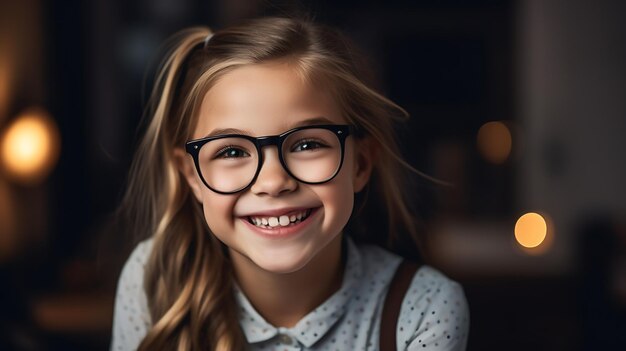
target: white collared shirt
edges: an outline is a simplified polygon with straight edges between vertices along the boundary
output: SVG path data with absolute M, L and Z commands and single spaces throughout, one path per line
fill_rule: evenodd
M 381 316 L 387 290 L 396 269 L 401 261 L 400 257 L 381 248 L 369 245 L 358 246 L 348 237 L 347 242 L 347 260 L 341 288 L 323 303 L 305 316 L 292 328 L 275 327 L 269 323 L 257 312 L 243 293 L 235 286 L 236 299 L 240 308 L 240 324 L 251 350 L 378 350 Z M 431 266 L 422 265 L 416 273 L 403 300 L 396 330 L 397 350 L 465 350 L 469 331 L 469 307 L 461 285 L 447 277 Z M 119 280 L 116 298 L 111 351 L 135 350 L 151 326 L 151 321 L 142 284 L 145 264 L 152 248 L 152 240 L 148 239 L 137 246 L 124 266 Z

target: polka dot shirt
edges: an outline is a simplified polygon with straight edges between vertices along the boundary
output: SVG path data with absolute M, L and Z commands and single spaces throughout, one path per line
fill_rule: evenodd
M 400 257 L 376 246 L 358 246 L 348 238 L 346 268 L 340 290 L 290 328 L 275 327 L 269 323 L 257 312 L 243 293 L 236 287 L 235 292 L 239 307 L 240 324 L 251 350 L 378 350 L 382 309 L 387 290 L 396 269 L 401 261 Z M 462 286 L 428 265 L 422 265 L 416 273 L 403 300 L 396 330 L 397 350 L 465 350 L 469 331 L 469 308 Z M 111 351 L 135 350 L 151 326 L 146 298 L 142 285 L 145 264 L 149 255 L 152 243 L 150 239 L 139 244 L 125 264 L 119 280 L 115 305 Z

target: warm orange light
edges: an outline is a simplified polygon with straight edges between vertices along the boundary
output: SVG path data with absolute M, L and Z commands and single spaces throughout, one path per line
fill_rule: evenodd
M 30 109 L 14 120 L 7 128 L 0 140 L 0 160 L 7 173 L 23 183 L 32 183 L 37 182 L 44 178 L 56 163 L 59 151 L 59 135 L 55 124 L 45 111 L 38 109 Z
M 537 247 L 543 243 L 548 232 L 548 227 L 545 219 L 541 215 L 531 212 L 521 216 L 516 223 L 515 228 L 515 236 L 518 243 L 526 248 L 532 248 Z
M 480 153 L 487 161 L 496 164 L 501 164 L 509 157 L 512 146 L 512 139 L 511 134 L 508 128 L 503 122 L 493 121 L 484 124 L 479 130 L 477 136 L 477 146 Z

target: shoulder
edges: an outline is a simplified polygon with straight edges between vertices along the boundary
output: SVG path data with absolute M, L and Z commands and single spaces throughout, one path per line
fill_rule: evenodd
M 151 324 L 151 320 L 148 308 L 146 295 L 143 286 L 145 266 L 152 249 L 153 239 L 148 239 L 139 243 L 132 252 L 126 261 L 119 277 L 115 301 L 111 350 L 135 350 L 149 329 Z
M 465 350 L 469 332 L 469 306 L 463 288 L 460 284 L 432 266 L 422 264 L 415 273 L 405 294 L 402 303 L 396 333 L 398 350 Z M 363 271 L 386 287 L 388 287 L 398 267 L 402 261 L 401 257 L 380 247 L 371 245 L 358 246 L 358 250 L 361 257 Z
M 399 349 L 414 350 L 465 350 L 469 331 L 469 306 L 462 286 L 457 282 L 449 278 L 437 269 L 427 265 L 422 265 L 415 274 L 403 300 L 397 328 L 397 338 Z
M 140 242 L 134 249 L 129 256 L 123 267 L 122 272 L 120 278 L 135 275 L 140 272 L 143 277 L 143 270 L 147 262 L 149 256 L 151 252 L 154 239 L 150 238 Z
M 365 272 L 377 271 L 384 267 L 383 271 L 389 275 L 389 279 L 394 274 L 395 270 L 402 260 L 401 257 L 385 249 L 375 245 L 358 245 L 357 247 L 361 260 L 362 267 Z
M 153 239 L 149 238 L 139 243 L 130 254 L 123 267 L 118 282 L 118 299 L 120 294 L 124 294 L 140 288 L 143 290 L 142 285 L 145 267 L 152 249 Z

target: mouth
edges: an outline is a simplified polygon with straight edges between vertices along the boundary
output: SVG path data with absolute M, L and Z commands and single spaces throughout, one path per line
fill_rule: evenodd
M 287 227 L 294 226 L 300 223 L 308 218 L 314 210 L 312 207 L 308 209 L 300 210 L 289 212 L 279 216 L 248 216 L 247 221 L 251 224 L 257 227 L 265 229 L 275 229 Z

